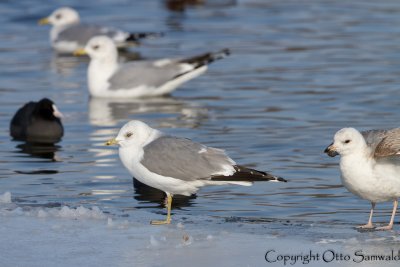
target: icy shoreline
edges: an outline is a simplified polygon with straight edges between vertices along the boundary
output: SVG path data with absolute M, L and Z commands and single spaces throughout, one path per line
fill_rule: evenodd
M 254 231 L 244 229 L 240 223 L 229 223 L 212 227 L 199 217 L 199 222 L 185 224 L 178 221 L 168 226 L 152 226 L 142 222 L 152 214 L 141 210 L 135 211 L 135 218 L 122 218 L 103 213 L 99 207 L 81 207 L 73 208 L 64 206 L 56 208 L 21 208 L 11 201 L 11 193 L 0 194 L 0 218 L 1 222 L 0 233 L 2 240 L 0 244 L 0 266 L 74 266 L 78 265 L 85 266 L 175 266 L 179 265 L 202 266 L 291 266 L 295 265 L 320 266 L 325 263 L 322 257 L 325 252 L 333 251 L 338 254 L 349 254 L 352 258 L 348 260 L 342 259 L 333 259 L 329 265 L 360 266 L 353 262 L 355 249 L 365 249 L 363 251 L 388 253 L 389 246 L 379 246 L 380 243 L 386 243 L 387 239 L 380 239 L 365 233 L 372 239 L 362 240 L 356 238 L 342 239 L 305 238 L 278 229 L 274 230 L 259 227 Z M 320 254 L 321 259 L 306 258 L 308 253 Z M 368 261 L 366 266 L 379 266 L 382 262 Z M 397 265 L 397 261 L 386 261 L 385 265 Z M 324 228 L 315 228 L 314 231 L 324 231 Z M 267 251 L 271 251 L 268 256 L 268 263 L 265 257 Z

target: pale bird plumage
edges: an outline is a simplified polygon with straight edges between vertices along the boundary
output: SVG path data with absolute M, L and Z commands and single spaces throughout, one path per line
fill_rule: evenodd
M 400 159 L 398 156 L 400 148 L 400 128 L 385 130 L 373 130 L 361 132 L 353 128 L 343 128 L 336 133 L 334 137 L 334 142 L 326 148 L 325 152 L 330 156 L 341 155 L 340 163 L 341 177 L 342 183 L 349 191 L 358 196 L 371 202 L 372 206 L 369 222 L 361 228 L 372 228 L 372 214 L 376 203 L 387 201 L 394 201 L 394 206 L 391 219 L 389 225 L 379 228 L 383 230 L 392 229 L 394 217 L 397 207 L 397 200 L 400 195 Z
M 77 49 L 83 48 L 92 37 L 100 35 L 105 35 L 111 38 L 118 48 L 122 48 L 134 45 L 138 43 L 139 39 L 155 36 L 160 36 L 163 34 L 157 33 L 132 33 L 111 27 L 100 26 L 91 24 L 81 23 L 80 17 L 78 13 L 75 9 L 68 7 L 61 7 L 52 12 L 48 17 L 39 20 L 39 25 L 49 24 L 53 25 L 50 31 L 50 41 L 52 46 L 57 52 L 64 53 L 71 53 Z
M 106 36 L 98 36 L 92 38 L 84 48 L 84 52 L 81 50 L 76 50 L 76 54 L 80 54 L 87 53 L 91 59 L 88 69 L 87 79 L 90 94 L 95 97 L 129 98 L 152 97 L 168 94 L 184 83 L 200 75 L 206 71 L 208 64 L 229 54 L 229 50 L 223 50 L 216 53 L 209 53 L 191 58 L 187 59 L 163 59 L 152 61 L 140 61 L 125 63 L 118 63 L 118 51 L 111 39 Z
M 108 145 L 119 143 L 119 155 L 123 165 L 127 168 L 131 175 L 143 183 L 163 191 L 169 196 L 176 194 L 184 195 L 188 196 L 194 193 L 203 186 L 210 185 L 214 185 L 233 184 L 246 186 L 250 185 L 255 181 L 287 181 L 282 178 L 241 166 L 238 166 L 223 150 L 209 147 L 192 141 L 188 139 L 165 135 L 161 132 L 140 121 L 130 121 L 123 126 L 120 130 L 117 137 L 107 142 Z

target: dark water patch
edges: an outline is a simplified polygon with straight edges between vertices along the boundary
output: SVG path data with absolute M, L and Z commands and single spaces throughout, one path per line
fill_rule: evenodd
M 42 170 L 26 171 L 20 171 L 16 170 L 15 173 L 22 174 L 36 175 L 47 174 L 56 174 L 60 172 L 56 170 Z

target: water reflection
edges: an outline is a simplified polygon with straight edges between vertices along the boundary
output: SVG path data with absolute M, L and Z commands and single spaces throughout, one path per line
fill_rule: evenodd
M 210 17 L 207 18 L 211 20 L 211 17 L 221 17 L 222 14 L 217 10 L 220 9 L 232 7 L 237 5 L 237 0 L 164 0 L 164 8 L 170 11 L 166 19 L 165 24 L 173 31 L 181 32 L 185 32 L 185 21 L 190 19 L 188 13 L 185 11 L 190 8 L 199 8 L 211 10 Z M 216 9 L 216 13 L 215 10 L 212 9 Z
M 52 161 L 61 161 L 57 156 L 57 151 L 61 149 L 61 146 L 53 144 L 34 143 L 26 142 L 25 143 L 19 144 L 15 147 L 20 150 L 17 152 L 20 153 L 27 154 L 36 158 L 39 158 L 48 159 Z
M 237 0 L 165 0 L 165 8 L 169 10 L 169 11 L 178 12 L 183 12 L 189 7 L 198 7 L 202 6 L 217 7 L 228 7 L 233 6 L 237 4 Z
M 84 64 L 88 64 L 89 62 L 89 58 L 87 57 L 78 57 L 71 55 L 61 55 L 54 52 L 50 62 L 50 69 L 56 73 L 64 76 L 68 76 L 75 75 L 74 71 L 79 65 Z
M 187 6 L 199 6 L 204 5 L 205 1 L 206 0 L 165 0 L 165 6 L 168 10 L 176 12 L 184 12 Z
M 208 118 L 208 113 L 207 109 L 202 107 L 197 104 L 170 97 L 158 97 L 160 98 L 138 99 L 115 99 L 93 98 L 89 99 L 88 111 L 89 121 L 92 126 L 116 126 L 130 119 L 135 119 L 135 114 L 153 114 L 158 115 L 163 114 L 162 119 L 162 123 L 164 127 L 173 126 L 184 126 L 194 128 L 199 126 L 202 122 Z M 168 114 L 172 115 L 173 118 L 168 118 Z
M 164 207 L 165 198 L 165 194 L 164 192 L 149 186 L 148 186 L 133 178 L 134 197 L 138 202 L 153 203 L 157 204 L 161 207 Z M 196 195 L 187 196 L 177 195 L 173 198 L 172 206 L 175 208 L 179 208 L 188 207 L 193 205 L 193 200 L 196 199 Z M 142 205 L 137 208 L 147 208 Z

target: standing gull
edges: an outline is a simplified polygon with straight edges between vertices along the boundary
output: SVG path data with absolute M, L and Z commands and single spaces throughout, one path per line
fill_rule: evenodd
M 53 26 L 50 32 L 50 40 L 53 48 L 60 53 L 71 53 L 80 48 L 83 48 L 92 37 L 99 35 L 106 35 L 110 37 L 118 48 L 122 48 L 138 44 L 140 39 L 155 36 L 161 36 L 161 33 L 154 33 L 142 32 L 132 33 L 110 27 L 99 26 L 97 25 L 80 23 L 80 18 L 77 11 L 69 7 L 62 7 L 52 12 L 48 17 L 39 20 L 40 25 L 50 24 Z
M 390 201 L 394 202 L 390 223 L 386 226 L 375 228 L 378 230 L 388 230 L 392 229 L 398 204 L 398 198 L 400 194 L 400 128 L 385 130 L 373 130 L 360 132 L 353 128 L 343 128 L 336 133 L 334 137 L 334 142 L 325 149 L 325 153 L 332 157 L 341 154 L 340 162 L 341 178 L 343 185 L 352 193 L 371 202 L 371 209 L 368 223 L 364 225 L 359 226 L 359 228 L 369 229 L 374 228 L 372 220 L 375 204 L 381 202 Z
M 247 186 L 251 185 L 254 181 L 277 181 L 286 182 L 285 179 L 263 172 L 237 165 L 232 159 L 227 156 L 223 150 L 210 147 L 194 142 L 188 139 L 165 135 L 161 132 L 140 121 L 130 121 L 123 126 L 120 130 L 117 137 L 108 141 L 106 145 L 118 144 L 120 146 L 119 151 L 120 158 L 123 164 L 134 177 L 141 182 L 165 192 L 167 196 L 167 218 L 163 221 L 152 221 L 151 224 L 169 224 L 171 220 L 170 214 L 171 210 L 172 196 L 176 194 L 188 196 L 196 192 L 200 187 L 208 185 L 216 185 L 233 184 Z
M 90 94 L 95 97 L 118 98 L 128 98 L 151 97 L 165 95 L 173 91 L 182 84 L 200 75 L 206 71 L 209 64 L 230 54 L 228 48 L 215 53 L 208 53 L 184 59 L 172 59 L 166 58 L 153 61 L 141 61 L 131 62 L 123 64 L 118 62 L 118 52 L 114 44 L 110 38 L 105 36 L 97 36 L 92 38 L 84 48 L 75 51 L 75 55 L 81 55 L 88 54 L 91 59 L 88 69 L 88 86 Z

